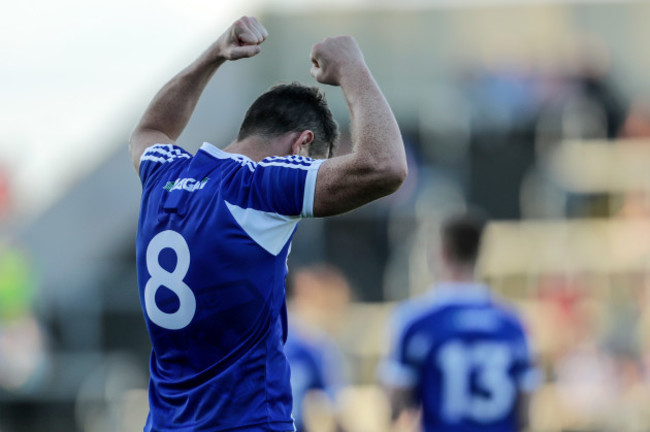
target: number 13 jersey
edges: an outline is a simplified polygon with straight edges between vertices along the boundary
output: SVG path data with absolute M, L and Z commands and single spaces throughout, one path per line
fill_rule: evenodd
M 322 161 L 297 156 L 271 157 L 257 163 L 244 156 L 225 152 L 205 142 L 194 157 L 178 146 L 158 144 L 148 148 L 141 157 L 140 170 L 143 191 L 136 243 L 139 295 L 152 345 L 150 365 L 149 414 L 144 431 L 231 431 L 252 432 L 293 430 L 289 368 L 283 349 L 287 329 L 285 294 L 286 263 L 292 237 L 301 218 L 312 216 L 317 171 Z
M 441 283 L 425 297 L 405 302 L 396 310 L 391 324 L 392 344 L 389 355 L 379 369 L 380 379 L 389 387 L 412 389 L 421 407 L 425 432 L 514 432 L 518 430 L 517 403 L 520 394 L 532 392 L 539 378 L 521 321 L 509 308 L 492 298 L 487 287 L 479 284 Z

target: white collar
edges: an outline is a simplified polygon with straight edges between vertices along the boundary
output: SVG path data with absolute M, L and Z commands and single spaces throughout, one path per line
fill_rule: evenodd
M 489 287 L 485 284 L 474 282 L 441 282 L 432 287 L 434 303 L 483 303 L 490 299 L 491 295 Z
M 219 159 L 232 159 L 248 161 L 255 163 L 249 157 L 241 154 L 227 152 L 223 150 L 208 142 L 204 142 L 200 148 L 202 150 Z

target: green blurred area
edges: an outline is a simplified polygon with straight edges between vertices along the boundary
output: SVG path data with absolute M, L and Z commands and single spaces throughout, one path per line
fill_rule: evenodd
M 36 289 L 36 279 L 33 267 L 27 256 L 22 249 L 5 244 L 0 246 L 0 323 L 7 322 L 23 316 L 30 313 Z

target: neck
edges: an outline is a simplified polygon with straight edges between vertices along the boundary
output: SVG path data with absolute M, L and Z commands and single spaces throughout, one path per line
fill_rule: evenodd
M 449 266 L 443 270 L 442 274 L 443 280 L 448 282 L 463 283 L 474 283 L 477 281 L 475 272 L 473 267 Z
M 278 139 L 268 139 L 258 136 L 251 136 L 241 140 L 236 140 L 223 149 L 225 152 L 240 154 L 245 156 L 256 162 L 258 162 L 270 156 L 285 156 L 291 154 L 291 147 L 288 145 L 286 140 Z

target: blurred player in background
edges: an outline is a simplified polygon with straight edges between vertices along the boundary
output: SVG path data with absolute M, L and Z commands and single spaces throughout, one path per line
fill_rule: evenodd
M 449 218 L 442 224 L 440 245 L 436 265 L 439 281 L 432 291 L 424 297 L 407 301 L 396 310 L 391 324 L 392 338 L 389 355 L 378 371 L 380 379 L 388 391 L 395 419 L 405 408 L 420 408 L 424 430 L 428 432 L 520 431 L 528 424 L 529 397 L 538 381 L 526 334 L 520 320 L 512 310 L 493 296 L 488 288 L 476 280 L 476 266 L 484 223 L 477 215 L 465 214 Z
M 330 158 L 338 133 L 329 108 L 318 89 L 295 84 L 277 86 L 260 96 L 248 110 L 236 139 L 223 149 L 205 142 L 194 156 L 174 143 L 187 124 L 201 94 L 213 74 L 227 61 L 257 56 L 268 32 L 255 18 L 242 17 L 217 39 L 199 58 L 173 78 L 156 94 L 130 138 L 130 152 L 144 188 L 136 242 L 139 294 L 153 348 L 150 362 L 149 411 L 145 431 L 294 431 L 288 362 L 282 348 L 287 334 L 285 294 L 286 263 L 293 234 L 300 219 L 339 214 L 396 191 L 406 177 L 407 168 L 402 140 L 395 118 L 371 74 L 354 39 L 348 36 L 327 39 L 311 48 L 312 75 L 318 82 L 341 87 L 351 113 L 352 153 Z
M 292 271 L 289 301 L 289 330 L 285 350 L 291 369 L 291 383 L 294 400 L 293 414 L 298 432 L 309 432 L 316 430 L 340 430 L 337 417 L 336 400 L 338 392 L 347 384 L 345 360 L 337 344 L 328 331 L 332 321 L 338 320 L 349 302 L 350 291 L 348 282 L 338 268 L 324 264 L 315 264 Z

